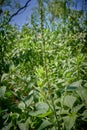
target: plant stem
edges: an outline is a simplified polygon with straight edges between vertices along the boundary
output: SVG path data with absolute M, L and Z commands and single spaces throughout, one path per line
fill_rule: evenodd
M 43 7 L 42 0 L 39 0 L 40 4 L 40 27 L 41 31 L 42 45 L 42 49 L 43 53 L 42 51 L 43 55 L 43 60 L 44 64 L 45 76 L 47 84 L 49 96 L 50 96 L 51 102 L 53 107 L 53 111 L 56 119 L 57 127 L 59 126 L 58 118 L 57 115 L 55 106 L 53 98 L 51 95 L 51 85 L 50 85 L 48 72 L 49 72 L 47 64 L 46 51 L 46 46 L 45 42 L 43 28 L 44 30 L 43 19 L 43 15 L 44 17 L 43 11 Z M 56 125 L 55 128 L 56 130 Z M 60 129 L 59 127 L 58 130 Z

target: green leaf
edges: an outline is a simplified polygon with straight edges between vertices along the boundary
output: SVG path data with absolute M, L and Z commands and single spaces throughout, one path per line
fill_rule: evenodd
M 33 96 L 31 96 L 30 99 L 26 100 L 25 103 L 28 107 L 33 101 Z M 28 96 L 28 98 L 29 98 L 29 97 Z
M 30 110 L 29 115 L 34 116 L 40 117 L 44 117 L 50 114 L 51 112 L 50 113 L 48 104 L 42 102 L 38 102 L 40 103 L 37 103 L 35 107 L 36 107 L 36 111 L 31 111 Z
M 85 106 L 87 106 L 87 88 L 81 87 L 77 90 L 77 92 L 78 94 L 82 100 Z
M 38 117 L 42 118 L 47 116 L 51 114 L 52 112 L 50 110 L 48 111 L 47 112 L 42 109 L 41 110 L 35 111 L 31 111 L 30 110 L 29 115 Z
M 31 111 L 30 110 L 29 115 L 33 116 L 37 116 L 43 114 L 45 112 L 43 110 L 39 110 L 37 111 Z
M 46 128 L 47 128 L 47 127 L 52 125 L 52 123 L 47 120 L 44 120 L 43 122 L 38 129 L 38 130 L 42 130 Z
M 18 126 L 20 130 L 29 130 L 29 122 L 30 122 L 29 118 L 25 121 L 27 122 L 21 123 L 22 122 L 17 122 Z
M 10 130 L 10 129 L 12 126 L 12 122 L 9 122 L 11 123 L 7 123 L 9 124 L 1 129 L 2 130 Z
M 20 104 L 19 102 L 18 108 L 21 108 L 19 109 L 24 110 L 25 109 L 25 105 L 22 101 Z
M 6 86 L 2 86 L 0 89 L 0 97 L 4 97 L 6 90 Z
M 76 113 L 73 113 L 68 116 L 64 117 L 63 118 L 66 130 L 71 130 L 72 126 L 73 127 L 77 117 Z
M 67 91 L 73 91 L 77 89 L 77 87 L 75 86 L 68 86 L 67 89 Z
M 53 112 L 49 110 L 50 111 L 48 111 L 45 113 L 38 115 L 38 117 L 42 118 L 47 116 L 51 114 Z
M 84 86 L 85 87 L 87 88 L 87 83 L 85 83 Z
M 33 100 L 33 89 L 29 94 L 29 95 L 25 97 L 23 101 L 24 101 L 27 106 L 29 106 Z
M 10 97 L 12 93 L 10 91 L 6 91 L 5 95 L 6 97 Z
M 1 82 L 5 79 L 7 78 L 8 74 L 6 73 L 4 73 L 1 78 Z
M 85 110 L 82 114 L 83 117 L 82 118 L 83 120 L 87 120 L 87 110 Z
M 64 105 L 72 109 L 73 106 L 76 100 L 76 97 L 75 97 L 71 95 L 67 95 L 69 96 L 65 96 L 64 101 Z
M 74 106 L 72 110 L 73 112 L 77 113 L 84 105 L 85 104 L 81 104 L 81 105 Z
M 18 125 L 20 129 L 21 130 L 28 130 L 28 127 L 27 129 L 25 123 L 19 123 Z
M 36 107 L 37 110 L 40 110 L 47 111 L 49 108 L 48 104 L 43 102 L 38 102 L 40 103 L 37 103 L 35 107 Z
M 30 99 L 31 96 L 33 96 L 33 89 L 29 94 L 29 95 L 24 98 L 24 102 L 25 102 Z
M 68 86 L 68 90 L 69 88 L 72 89 L 70 88 L 74 89 L 77 88 L 81 86 L 82 80 L 80 80 L 75 82 L 74 82 Z

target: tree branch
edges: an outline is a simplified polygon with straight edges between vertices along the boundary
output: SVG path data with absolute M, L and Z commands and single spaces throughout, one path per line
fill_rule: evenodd
M 23 7 L 19 8 L 16 12 L 12 14 L 8 20 L 8 24 L 12 19 L 12 18 L 18 14 L 19 14 L 20 11 L 26 8 L 31 0 L 28 0 Z

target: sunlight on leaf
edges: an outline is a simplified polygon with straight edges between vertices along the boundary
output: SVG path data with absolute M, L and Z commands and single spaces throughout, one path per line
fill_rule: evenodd
M 52 123 L 47 120 L 44 120 L 43 122 L 38 129 L 38 130 L 42 130 L 46 128 L 47 128 L 47 127 L 52 125 Z
M 66 96 L 65 95 L 64 101 L 64 105 L 65 105 L 71 108 L 71 110 L 76 100 L 76 97 L 75 97 L 71 95 L 69 96 L 70 95 Z

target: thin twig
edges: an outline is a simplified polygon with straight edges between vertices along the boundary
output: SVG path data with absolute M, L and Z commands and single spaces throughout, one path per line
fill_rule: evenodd
M 14 13 L 12 14 L 8 20 L 8 23 L 11 21 L 14 16 L 18 15 L 20 11 L 26 8 L 31 0 L 28 0 L 25 4 L 25 5 L 20 8 Z

